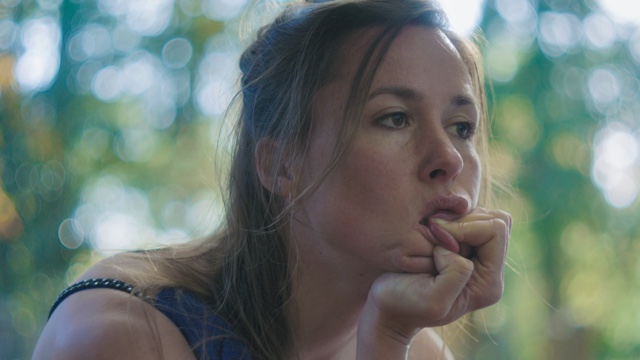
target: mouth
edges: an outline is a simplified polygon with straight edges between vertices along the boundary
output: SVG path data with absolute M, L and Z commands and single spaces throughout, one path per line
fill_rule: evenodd
M 449 221 L 455 220 L 465 215 L 469 210 L 469 201 L 464 197 L 457 195 L 442 195 L 434 198 L 428 203 L 422 217 L 419 221 L 420 225 L 428 229 L 429 219 L 432 218 L 438 218 Z
M 469 206 L 470 202 L 464 197 L 457 195 L 444 195 L 433 198 L 428 204 L 419 223 L 424 226 L 427 226 L 429 218 L 438 218 L 449 221 L 455 220 L 465 215 L 470 211 Z
M 454 252 L 461 251 L 458 242 L 448 233 L 442 229 L 429 223 L 431 218 L 437 218 L 449 221 L 454 221 L 465 215 L 470 211 L 469 206 L 470 202 L 464 197 L 456 195 L 444 195 L 435 197 L 428 203 L 424 213 L 418 223 L 420 230 L 428 241 L 435 245 L 440 245 Z

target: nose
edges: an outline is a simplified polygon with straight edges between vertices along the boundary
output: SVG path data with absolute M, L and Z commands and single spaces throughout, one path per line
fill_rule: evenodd
M 422 162 L 420 168 L 420 179 L 425 182 L 436 181 L 453 181 L 459 175 L 463 168 L 464 162 L 462 157 L 452 140 L 443 129 L 436 134 L 433 133 L 424 140 L 422 148 Z

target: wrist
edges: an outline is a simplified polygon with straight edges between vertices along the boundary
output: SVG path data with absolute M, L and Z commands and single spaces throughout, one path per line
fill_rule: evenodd
M 358 332 L 357 358 L 370 360 L 379 359 L 405 359 L 408 353 L 412 338 L 418 333 L 420 329 L 404 329 L 396 322 L 389 319 L 380 311 L 374 306 L 372 306 L 368 303 L 363 310 L 360 317 Z

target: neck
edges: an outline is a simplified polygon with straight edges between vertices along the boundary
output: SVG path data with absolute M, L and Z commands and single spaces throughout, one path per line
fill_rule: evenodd
M 366 301 L 370 287 L 378 274 L 368 274 L 347 261 L 342 260 L 328 254 L 323 256 L 311 247 L 298 246 L 298 267 L 293 269 L 295 276 L 293 291 L 293 301 L 290 315 L 294 337 L 295 355 L 301 359 L 355 359 L 357 329 L 360 315 Z M 344 264 L 351 264 L 346 268 Z

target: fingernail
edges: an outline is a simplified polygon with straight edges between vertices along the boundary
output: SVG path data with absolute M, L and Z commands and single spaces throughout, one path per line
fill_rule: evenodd
M 436 246 L 434 250 L 434 251 L 438 253 L 439 255 L 444 256 L 451 254 L 453 253 L 444 247 L 440 246 Z
M 460 248 L 458 243 L 456 240 L 446 229 L 451 222 L 438 218 L 432 218 L 430 223 L 428 226 L 435 238 L 435 239 L 439 245 L 452 252 L 459 252 Z
M 430 218 L 431 221 L 436 224 L 441 225 L 445 225 L 449 223 L 448 221 L 440 218 Z

